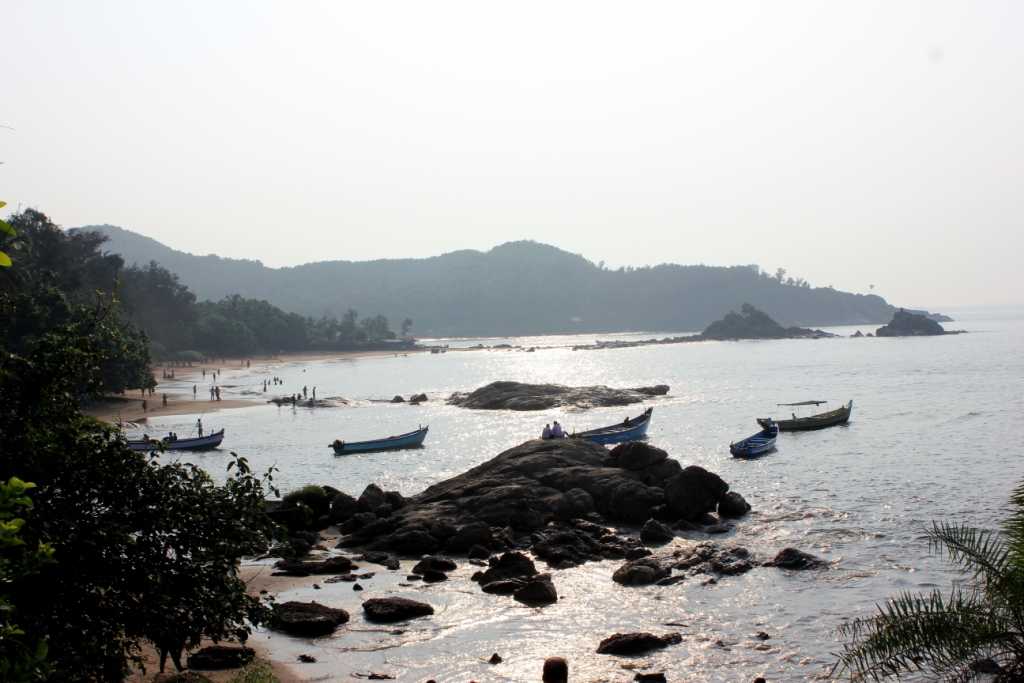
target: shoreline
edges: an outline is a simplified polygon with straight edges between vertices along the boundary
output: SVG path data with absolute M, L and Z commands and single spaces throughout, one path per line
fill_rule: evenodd
M 212 360 L 185 366 L 174 366 L 166 364 L 153 363 L 151 368 L 152 376 L 157 383 L 152 396 L 108 395 L 81 408 L 81 413 L 110 424 L 145 423 L 149 418 L 200 413 L 205 414 L 266 404 L 266 400 L 234 397 L 218 401 L 205 398 L 194 398 L 180 391 L 160 391 L 160 382 L 165 379 L 160 374 L 165 370 L 174 370 L 175 376 L 172 381 L 197 383 L 206 379 L 202 374 L 203 370 L 214 370 L 231 373 L 239 370 L 252 370 L 252 362 L 259 367 L 271 368 L 284 363 L 330 360 L 343 361 L 382 357 L 395 357 L 412 353 L 424 353 L 427 349 L 414 349 L 398 353 L 382 350 L 306 352 L 286 353 L 272 356 L 237 359 Z M 162 396 L 165 392 L 169 401 L 165 407 L 162 402 Z M 147 405 L 144 411 L 142 405 L 145 399 Z

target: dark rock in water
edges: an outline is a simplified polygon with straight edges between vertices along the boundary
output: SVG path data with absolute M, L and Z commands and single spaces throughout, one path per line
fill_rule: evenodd
M 391 403 L 404 403 L 405 399 L 400 395 L 396 395 L 391 399 Z
M 937 322 L 924 315 L 912 313 L 901 308 L 896 311 L 890 323 L 876 330 L 876 337 L 921 336 L 934 336 L 946 334 L 944 328 Z
M 354 583 L 352 589 L 354 591 L 362 591 L 365 589 L 358 583 Z
M 415 394 L 410 397 L 409 402 L 417 404 L 428 401 L 428 396 L 424 393 L 418 393 L 420 394 Z
M 653 584 L 669 576 L 671 570 L 663 565 L 656 559 L 652 557 L 645 557 L 635 560 L 629 561 L 616 570 L 612 577 L 615 582 L 628 586 L 639 586 Z
M 686 577 L 685 575 L 677 575 L 673 576 L 669 576 L 660 580 L 656 582 L 656 585 L 661 586 L 670 586 L 685 581 Z
M 851 334 L 851 338 L 863 338 L 864 334 L 859 330 L 857 330 L 852 336 Z
M 675 536 L 672 530 L 664 524 L 653 519 L 649 519 L 642 527 L 640 535 L 641 540 L 646 544 L 651 545 L 668 543 L 673 540 Z
M 613 467 L 618 467 L 629 470 L 640 470 L 657 464 L 667 459 L 668 455 L 665 451 L 640 441 L 634 441 L 620 444 L 614 447 L 609 454 L 606 464 Z
M 421 575 L 417 574 L 409 574 L 406 578 L 407 581 L 418 581 L 422 579 L 423 578 Z
M 542 679 L 543 683 L 568 683 L 569 671 L 567 661 L 561 657 L 549 657 L 544 662 L 543 666 Z
M 471 559 L 486 559 L 490 557 L 491 553 L 487 548 L 481 545 L 472 545 L 467 552 L 467 557 Z
M 634 677 L 634 681 L 641 681 L 649 683 L 666 683 L 667 679 L 663 672 L 653 672 L 651 673 L 637 673 Z
M 310 655 L 306 654 L 300 654 L 297 658 L 298 661 L 304 663 L 313 663 L 318 662 L 316 658 Z
M 340 625 L 349 621 L 349 614 L 343 609 L 328 607 L 315 602 L 297 602 L 293 601 L 274 605 L 272 609 L 271 628 L 291 635 L 307 637 L 316 637 L 330 634 Z
M 342 492 L 338 492 L 331 501 L 330 514 L 331 521 L 337 524 L 346 521 L 358 511 L 358 501 L 351 496 Z
M 350 573 L 331 577 L 325 580 L 325 583 L 331 584 L 335 583 L 344 582 L 355 582 L 358 578 L 354 575 Z
M 649 556 L 653 553 L 648 548 L 640 546 L 639 547 L 631 548 L 625 555 L 625 559 L 630 560 L 634 560 Z
M 828 566 L 828 563 L 822 559 L 794 548 L 785 548 L 779 552 L 773 560 L 765 563 L 765 566 L 772 566 L 786 569 L 797 570 L 816 569 Z
M 737 575 L 745 573 L 754 567 L 749 551 L 741 547 L 733 547 L 720 550 L 709 559 L 711 569 L 715 572 L 722 575 Z
M 247 664 L 253 660 L 255 653 L 251 648 L 240 646 L 232 646 L 214 645 L 202 648 L 188 657 L 187 665 L 189 669 L 208 670 L 221 670 L 239 668 Z
M 739 546 L 722 547 L 712 542 L 705 542 L 686 549 L 681 549 L 674 554 L 676 560 L 673 566 L 680 570 L 689 570 L 690 574 L 703 574 L 712 573 L 720 575 L 738 575 L 747 572 L 757 564 L 748 550 Z
M 524 586 L 526 582 L 525 579 L 504 579 L 481 584 L 481 590 L 486 593 L 504 595 L 511 595 Z
M 385 551 L 367 551 L 361 555 L 358 559 L 369 563 L 381 565 L 390 570 L 397 570 L 400 565 L 399 560 Z
M 573 406 L 584 408 L 603 406 L 621 406 L 641 402 L 652 396 L 665 395 L 670 388 L 666 385 L 625 389 L 617 389 L 604 386 L 571 387 L 552 384 L 529 384 L 507 381 L 500 381 L 489 384 L 470 393 L 453 393 L 447 403 L 463 407 L 477 409 L 543 410 L 559 406 Z
M 741 517 L 750 511 L 751 507 L 743 497 L 743 496 L 735 492 L 726 492 L 718 502 L 718 513 L 720 517 L 727 518 L 736 518 Z
M 514 599 L 522 603 L 533 606 L 540 606 L 557 602 L 558 599 L 556 590 L 549 574 L 543 574 L 535 577 L 527 581 L 522 587 L 515 591 L 513 595 Z
M 597 649 L 597 654 L 636 655 L 644 654 L 651 651 L 664 648 L 681 642 L 682 638 L 679 633 L 672 633 L 661 636 L 657 636 L 650 633 L 642 632 L 638 633 L 616 633 L 601 641 Z
M 521 552 L 507 552 L 496 558 L 492 558 L 492 565 L 485 571 L 474 575 L 473 579 L 482 585 L 486 585 L 498 581 L 513 579 L 524 579 L 531 578 L 538 574 L 536 567 L 532 560 Z
M 427 556 L 422 559 L 412 568 L 412 573 L 423 574 L 424 571 L 431 570 L 439 572 L 445 572 L 454 571 L 457 566 L 455 562 L 447 558 L 443 558 L 432 556 Z
M 425 569 L 422 574 L 422 580 L 426 583 L 436 583 L 448 580 L 447 575 L 443 572 L 430 569 Z
M 731 525 L 723 523 L 715 523 L 704 528 L 704 532 L 708 534 L 715 535 L 728 533 L 733 528 Z
M 488 661 L 490 664 L 495 665 L 500 664 L 503 660 L 499 654 L 495 652 L 491 656 Z
M 770 635 L 767 633 L 763 631 L 758 631 L 760 632 L 756 633 L 754 637 L 762 641 L 770 639 Z
M 435 614 L 432 605 L 405 598 L 397 597 L 388 597 L 386 598 L 372 598 L 363 602 L 363 609 L 367 620 L 380 623 L 391 623 Z
M 728 490 L 729 486 L 717 475 L 697 466 L 688 466 L 678 475 L 665 484 L 665 498 L 669 507 L 676 516 L 688 520 L 695 520 L 704 514 L 715 510 L 718 502 Z
M 281 560 L 274 564 L 281 575 L 302 576 L 307 576 L 315 574 L 332 574 L 347 573 L 352 570 L 353 564 L 350 558 L 342 556 L 334 556 L 321 561 L 309 561 Z

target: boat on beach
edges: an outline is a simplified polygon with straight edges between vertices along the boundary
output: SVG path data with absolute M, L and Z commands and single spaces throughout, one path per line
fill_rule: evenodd
M 342 455 L 354 453 L 385 451 L 418 448 L 422 446 L 429 428 L 425 426 L 408 433 L 381 439 L 356 442 L 347 442 L 340 440 L 336 440 L 330 444 L 336 455 Z
M 733 457 L 744 458 L 758 457 L 774 449 L 780 426 L 770 421 L 761 431 L 740 441 L 730 444 L 730 451 Z
M 795 431 L 814 430 L 847 423 L 852 413 L 853 401 L 851 400 L 846 404 L 834 410 L 805 417 L 797 417 L 794 412 L 792 419 L 775 420 L 771 418 L 758 418 L 757 423 L 763 427 L 773 422 L 778 425 L 780 431 Z M 779 404 L 777 406 L 795 407 L 812 405 L 817 406 L 827 403 L 827 401 L 803 401 L 803 402 Z
M 143 452 L 158 450 L 207 450 L 217 448 L 224 439 L 224 429 L 217 431 L 204 436 L 198 437 L 171 439 L 165 436 L 159 439 L 149 438 L 134 440 L 128 440 L 128 446 L 132 451 Z
M 640 415 L 634 418 L 630 418 L 619 424 L 589 430 L 572 434 L 572 438 L 581 438 L 599 444 L 613 444 L 644 439 L 653 414 L 653 408 L 648 408 Z

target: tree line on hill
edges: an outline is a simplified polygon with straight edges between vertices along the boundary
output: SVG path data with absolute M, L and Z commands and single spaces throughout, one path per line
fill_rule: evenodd
M 103 234 L 89 231 L 62 231 L 43 214 L 30 208 L 9 220 L 17 235 L 9 239 L 8 251 L 20 266 L 2 275 L 12 287 L 28 285 L 32 279 L 52 275 L 56 286 L 70 301 L 85 302 L 105 301 L 123 320 L 146 334 L 153 358 L 190 360 L 206 355 L 221 357 L 296 351 L 368 348 L 398 341 L 386 318 L 380 315 L 360 319 L 356 310 L 346 310 L 340 319 L 324 316 L 316 319 L 284 311 L 264 300 L 248 299 L 233 293 L 215 301 L 202 301 L 170 271 L 154 262 L 126 267 L 121 256 L 104 250 L 107 239 Z M 403 336 L 407 335 L 413 322 L 406 318 L 401 327 Z
M 489 336 L 626 331 L 696 331 L 748 301 L 787 327 L 885 323 L 896 309 L 878 295 L 842 292 L 829 286 L 815 286 L 780 269 L 770 274 L 755 265 L 725 267 L 665 264 L 647 267 L 610 269 L 576 254 L 534 242 L 509 242 L 485 252 L 462 250 L 430 258 L 380 260 L 363 262 L 329 261 L 272 269 L 257 261 L 194 255 L 174 250 L 152 239 L 114 226 L 89 226 L 110 237 L 108 248 L 122 255 L 127 263 L 145 264 L 154 261 L 178 274 L 182 281 L 202 298 L 216 300 L 232 293 L 265 300 L 285 310 L 307 315 L 342 315 L 347 308 L 380 311 L 394 320 L 412 317 L 421 336 Z

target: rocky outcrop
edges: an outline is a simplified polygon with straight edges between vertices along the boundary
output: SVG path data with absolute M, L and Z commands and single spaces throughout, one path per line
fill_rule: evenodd
M 654 584 L 668 577 L 671 573 L 671 568 L 664 566 L 658 559 L 651 557 L 644 557 L 626 563 L 616 570 L 612 577 L 614 581 L 626 586 L 638 586 Z
M 785 548 L 779 552 L 773 560 L 765 563 L 765 566 L 772 566 L 785 569 L 798 570 L 817 569 L 826 567 L 829 564 L 824 560 L 808 553 L 799 550 L 794 548 Z
M 530 384 L 508 381 L 499 381 L 487 385 L 469 393 L 454 393 L 448 398 L 448 403 L 466 408 L 496 410 L 506 409 L 523 411 L 540 410 L 563 406 L 586 408 L 605 406 L 622 406 L 646 401 L 652 397 L 666 395 L 670 388 L 666 385 L 621 389 L 599 386 L 573 387 L 551 384 Z
M 597 649 L 597 654 L 632 655 L 639 655 L 680 643 L 683 639 L 679 633 L 671 633 L 661 636 L 657 636 L 651 633 L 642 632 L 638 633 L 617 633 L 602 640 Z
M 876 330 L 876 337 L 925 336 L 936 336 L 946 334 L 944 328 L 937 322 L 924 315 L 913 313 L 901 308 L 895 312 L 892 320 L 886 325 Z
M 296 602 L 292 601 L 274 605 L 270 624 L 271 628 L 291 635 L 307 637 L 316 637 L 330 634 L 340 625 L 349 621 L 349 615 L 345 610 L 338 608 L 331 608 L 315 602 Z
M 375 598 L 367 600 L 362 604 L 365 616 L 368 621 L 380 623 L 392 623 L 435 614 L 433 607 L 429 604 L 401 597 L 389 597 L 385 598 Z
M 814 338 L 832 337 L 836 335 L 819 330 L 796 327 L 785 328 L 765 313 L 746 302 L 739 313 L 731 311 L 723 318 L 710 324 L 701 334 L 700 338 L 712 340 Z
M 496 553 L 516 546 L 537 548 L 538 556 L 555 566 L 569 566 L 597 558 L 623 557 L 635 546 L 602 527 L 603 522 L 641 525 L 649 519 L 697 521 L 716 509 L 730 487 L 720 477 L 697 466 L 683 467 L 656 448 L 644 445 L 621 450 L 614 459 L 605 448 L 580 439 L 533 440 L 511 449 L 462 474 L 432 486 L 416 496 L 403 500 L 400 508 L 381 503 L 383 493 L 376 487 L 367 487 L 357 502 L 359 508 L 377 511 L 356 513 L 340 527 L 346 535 L 339 545 L 412 556 L 442 552 L 461 554 L 476 545 Z

